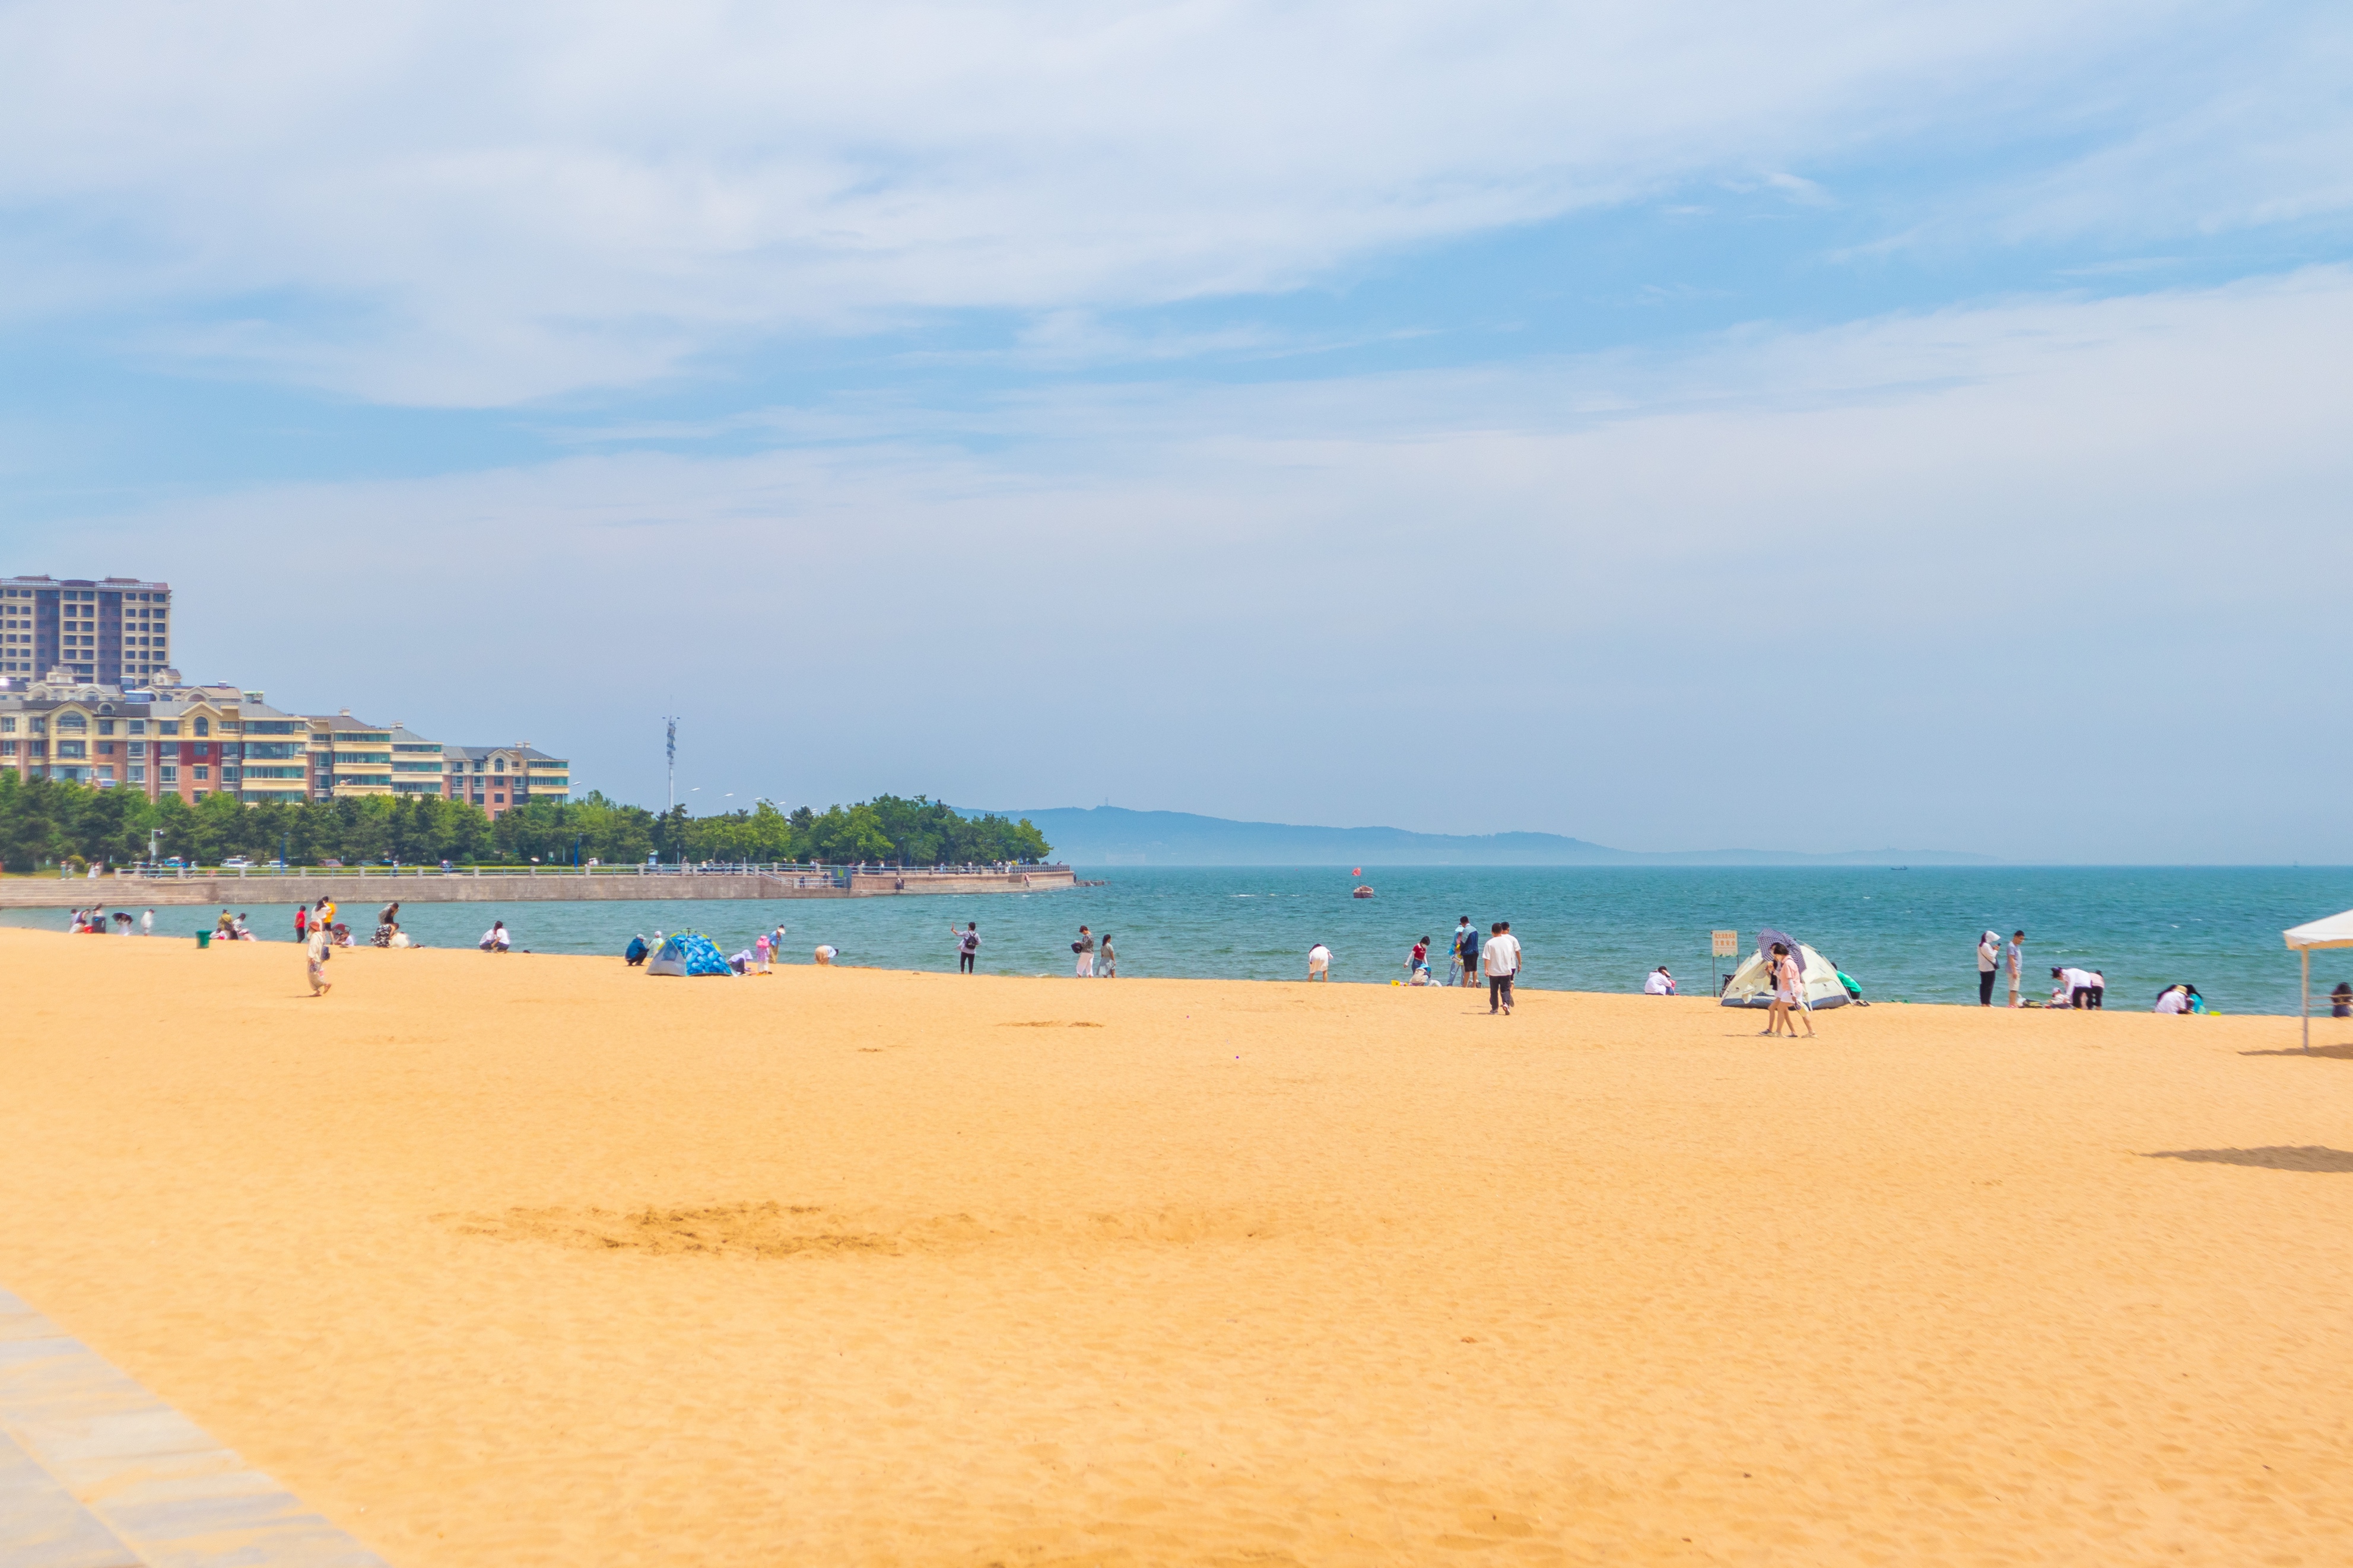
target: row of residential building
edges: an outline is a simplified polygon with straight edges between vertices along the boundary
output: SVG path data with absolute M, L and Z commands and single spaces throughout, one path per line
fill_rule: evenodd
M 215 685 L 186 685 L 167 668 L 144 688 L 101 684 L 54 668 L 42 680 L 0 678 L 0 769 L 110 789 L 131 789 L 154 799 L 174 795 L 193 805 L 225 792 L 248 804 L 364 797 L 430 795 L 470 802 L 494 818 L 530 800 L 565 802 L 570 795 L 568 763 L 523 743 L 470 747 L 434 741 L 398 723 L 373 724 L 344 710 L 334 715 L 297 714 L 271 707 L 261 691 Z
M 173 594 L 169 584 L 132 578 L 60 579 L 39 574 L 0 580 L 0 770 L 196 803 L 223 792 L 248 804 L 371 796 L 434 796 L 469 801 L 493 817 L 531 800 L 569 800 L 568 764 L 525 743 L 468 747 L 432 741 L 396 723 L 378 725 L 355 718 L 348 709 L 328 717 L 272 709 L 260 691 L 184 683 L 171 658 Z

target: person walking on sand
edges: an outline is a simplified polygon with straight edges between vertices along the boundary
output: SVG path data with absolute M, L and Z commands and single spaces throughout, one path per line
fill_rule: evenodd
M 1071 946 L 1075 956 L 1075 977 L 1093 977 L 1094 940 L 1089 928 L 1082 924 L 1078 938 Z
M 976 973 L 976 956 L 981 942 L 976 931 L 976 922 L 969 922 L 963 932 L 952 932 L 955 939 L 960 974 Z
M 1491 926 L 1491 935 L 1480 952 L 1490 987 L 1490 1014 L 1510 1016 L 1514 1004 L 1513 983 L 1521 966 L 1521 949 L 1517 939 L 1511 934 L 1508 921 L 1499 921 Z
M 1112 938 L 1108 932 L 1100 937 L 1100 963 L 1098 978 L 1116 978 L 1116 959 Z
M 149 907 L 140 918 L 140 935 L 144 936 L 152 936 L 154 923 L 154 910 Z
M 1461 916 L 1451 941 L 1449 985 L 1476 986 L 1481 941 L 1468 916 Z
M 321 924 L 312 924 L 304 942 L 307 972 L 313 997 L 323 996 L 331 988 L 332 983 L 325 978 L 325 966 L 330 959 L 332 942 L 330 927 Z
M 1787 1025 L 1789 1037 L 1796 1038 L 1794 1014 L 1802 1007 L 1802 969 L 1785 943 L 1777 942 L 1773 945 L 1770 970 L 1775 985 L 1768 1015 L 1767 1036 L 1777 1035 L 1781 1026 Z M 1810 1013 L 1807 1009 L 1807 1034 L 1810 1038 L 1814 1036 Z
M 1425 934 L 1416 942 L 1411 950 L 1407 966 L 1409 980 L 1426 966 L 1431 939 Z
M 755 972 L 763 973 L 770 973 L 771 944 L 768 936 L 764 932 L 755 938 L 754 948 Z
M 1978 949 L 1979 1003 L 1981 1007 L 1989 1006 L 2000 963 L 2000 952 L 1998 933 L 1990 930 L 1982 931 Z
M 2025 935 L 2021 929 L 2015 931 L 2004 952 L 2008 981 L 2008 1005 L 2011 1008 L 2020 1008 L 2022 1005 L 2021 991 L 2022 955 L 2022 944 Z
M 1320 942 L 1312 946 L 1307 954 L 1307 981 L 1328 983 L 1332 954 L 1326 945 Z

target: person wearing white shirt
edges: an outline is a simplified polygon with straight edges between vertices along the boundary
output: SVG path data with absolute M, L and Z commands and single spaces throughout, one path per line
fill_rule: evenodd
M 1978 961 L 1980 1006 L 1989 1006 L 2000 962 L 2000 940 L 1995 931 L 1982 931 L 1978 949 Z
M 2186 1015 L 2189 1009 L 2186 993 L 2179 984 L 2169 987 L 2158 996 L 2153 1011 L 2159 1014 Z
M 2065 993 L 2068 1006 L 2078 1009 L 2100 1007 L 2100 994 L 2104 989 L 2104 978 L 2095 972 L 2069 966 L 2052 968 L 2051 973 Z
M 1318 981 L 1328 982 L 1332 954 L 1327 946 L 1319 942 L 1312 947 L 1307 955 L 1307 979 L 1312 982 Z
M 1661 965 L 1647 977 L 1644 984 L 1644 994 L 1653 995 L 1672 995 L 1676 994 L 1674 981 L 1666 966 Z
M 1492 1016 L 1499 1011 L 1507 1016 L 1511 1012 L 1513 1004 L 1513 984 L 1521 963 L 1521 949 L 1517 939 L 1511 935 L 1508 921 L 1499 921 L 1491 926 L 1491 934 L 1482 950 L 1482 960 L 1490 985 Z
M 2005 953 L 2008 980 L 2008 1005 L 2013 1009 L 2021 1006 L 2021 977 L 2023 930 L 2014 931 Z
M 501 921 L 494 921 L 493 928 L 486 931 L 479 945 L 483 952 L 504 952 L 511 951 L 511 936 Z
M 152 935 L 154 922 L 154 910 L 150 907 L 142 914 L 140 921 L 141 935 Z

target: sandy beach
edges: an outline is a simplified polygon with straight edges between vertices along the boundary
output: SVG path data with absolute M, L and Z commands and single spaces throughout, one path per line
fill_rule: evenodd
M 332 996 L 310 1000 L 296 949 L 0 931 L 0 1280 L 402 1568 L 672 1563 L 2333 1563 L 2353 1561 L 2353 1361 L 2342 1341 L 2353 1263 L 2353 1026 L 2322 1021 L 2306 1058 L 2291 1021 L 1884 1005 L 1821 1015 L 1816 1042 L 1760 1040 L 1761 1019 L 1704 1001 L 1530 992 L 1507 1020 L 1470 992 L 1194 981 L 1070 982 L 789 967 L 757 980 L 653 981 L 613 960 L 358 950 L 335 958 Z

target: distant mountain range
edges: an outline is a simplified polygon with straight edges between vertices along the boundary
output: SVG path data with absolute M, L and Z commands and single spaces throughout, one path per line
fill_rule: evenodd
M 1250 866 L 1278 865 L 1676 865 L 1702 866 L 1980 865 L 1995 863 L 1989 856 L 1939 850 L 1883 849 L 1820 854 L 1741 848 L 1668 853 L 1629 851 L 1547 833 L 1516 832 L 1475 836 L 1426 834 L 1383 826 L 1340 828 L 1236 821 L 1183 813 L 1105 807 L 1035 809 L 1003 813 L 1016 819 L 1028 818 L 1046 836 L 1057 859 L 1082 866 L 1159 865 Z

